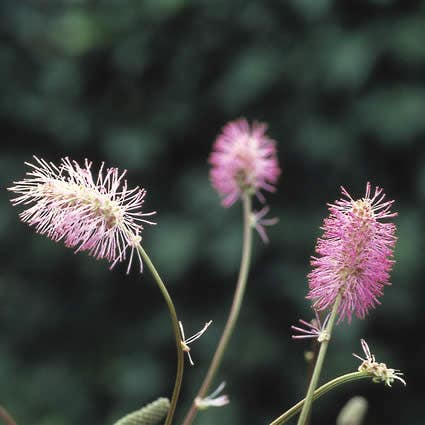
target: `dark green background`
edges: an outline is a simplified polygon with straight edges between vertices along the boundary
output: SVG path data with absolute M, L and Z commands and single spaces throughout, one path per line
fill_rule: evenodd
M 299 317 L 310 318 L 306 276 L 321 222 L 327 213 L 326 203 L 338 198 L 341 184 L 355 196 L 362 196 L 367 180 L 384 187 L 390 199 L 396 199 L 398 237 L 392 287 L 386 289 L 381 305 L 364 320 L 338 326 L 328 355 L 323 380 L 357 368 L 352 352 L 360 353 L 359 338 L 367 339 L 378 359 L 406 372 L 407 389 L 396 383 L 392 390 L 365 382 L 353 384 L 323 398 L 315 405 L 312 425 L 333 424 L 340 408 L 353 395 L 364 394 L 371 403 L 365 425 L 424 425 L 424 321 L 425 93 L 425 0 L 355 0 L 233 0 L 2 0 L 0 7 L 0 119 L 2 124 L 0 166 L 2 189 L 25 175 L 24 162 L 34 154 L 57 163 L 66 154 L 77 160 L 87 158 L 129 170 L 129 183 L 147 188 L 146 210 L 156 210 L 158 226 L 146 228 L 142 241 L 167 282 L 188 334 L 212 318 L 215 323 L 192 351 L 197 366 L 187 368 L 176 424 L 180 421 L 201 380 L 223 326 L 237 276 L 241 239 L 241 205 L 224 210 L 209 183 L 207 160 L 214 138 L 227 121 L 241 116 L 268 122 L 270 136 L 277 140 L 282 173 L 277 194 L 268 196 L 273 213 L 281 220 L 270 232 L 271 244 L 264 246 L 257 236 L 251 275 L 240 321 L 216 383 L 225 379 L 232 403 L 226 408 L 209 410 L 198 417 L 198 425 L 266 424 L 303 395 L 307 378 L 303 352 L 309 344 L 290 340 L 290 327 Z M 9 203 L 10 194 L 2 190 L 0 205 L 1 270 L 0 287 L 0 399 L 23 425 L 104 425 L 160 396 L 169 395 L 174 381 L 175 357 L 172 333 L 165 305 L 149 273 L 125 275 L 125 265 L 108 272 L 107 264 L 58 246 L 18 221 L 17 211 Z

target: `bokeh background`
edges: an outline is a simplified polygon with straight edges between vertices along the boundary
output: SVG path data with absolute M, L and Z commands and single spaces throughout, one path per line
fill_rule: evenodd
M 345 185 L 354 196 L 362 196 L 367 181 L 380 185 L 396 203 L 399 242 L 392 280 L 379 307 L 364 320 L 338 326 L 327 359 L 323 380 L 358 368 L 352 352 L 360 353 L 359 338 L 366 338 L 379 360 L 406 372 L 407 389 L 397 383 L 392 390 L 366 382 L 354 383 L 316 402 L 312 424 L 332 424 L 344 403 L 353 395 L 364 395 L 370 403 L 365 425 L 424 425 L 424 341 L 425 95 L 425 1 L 413 0 L 85 0 L 2 0 L 0 7 L 1 178 L 0 229 L 2 267 L 0 281 L 0 400 L 14 415 L 19 424 L 46 425 L 111 424 L 120 416 L 172 391 L 176 355 L 166 307 L 149 273 L 125 275 L 125 265 L 109 271 L 107 264 L 69 250 L 39 235 L 21 223 L 5 189 L 27 172 L 24 163 L 34 154 L 54 162 L 67 155 L 78 160 L 89 159 L 127 169 L 130 185 L 143 185 L 148 191 L 146 210 L 156 210 L 158 226 L 145 228 L 143 243 L 166 281 L 189 334 L 211 318 L 215 323 L 192 350 L 197 366 L 187 368 L 176 424 L 181 420 L 200 383 L 225 321 L 237 276 L 241 242 L 241 205 L 224 210 L 209 183 L 207 159 L 215 136 L 227 121 L 243 116 L 269 123 L 269 135 L 277 140 L 282 173 L 277 194 L 267 196 L 273 212 L 281 221 L 269 231 L 271 242 L 265 247 L 257 236 L 249 284 L 240 320 L 217 381 L 226 380 L 231 404 L 223 409 L 211 409 L 198 416 L 197 425 L 266 424 L 304 395 L 307 371 L 303 353 L 310 345 L 290 340 L 290 326 L 300 318 L 310 319 L 306 276 L 321 222 L 327 213 L 326 203 L 339 197 L 339 185 Z

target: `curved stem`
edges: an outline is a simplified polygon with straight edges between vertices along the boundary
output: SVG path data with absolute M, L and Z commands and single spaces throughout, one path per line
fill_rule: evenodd
M 328 345 L 331 338 L 333 328 L 341 299 L 341 293 L 336 298 L 326 330 L 328 338 L 322 341 L 317 359 L 309 386 L 307 392 L 304 405 L 297 423 L 297 425 L 305 425 L 307 422 L 311 408 L 313 400 L 313 395 L 317 385 L 326 354 Z
M 366 378 L 371 378 L 363 372 L 353 372 L 341 376 L 334 379 L 328 382 L 315 390 L 313 394 L 313 400 L 315 400 L 331 390 L 343 384 L 354 381 Z M 284 423 L 290 419 L 294 416 L 300 411 L 304 404 L 306 399 L 303 399 L 285 412 L 280 416 L 271 422 L 269 425 L 280 425 Z
M 152 274 L 164 298 L 168 307 L 172 322 L 175 339 L 177 354 L 177 366 L 176 377 L 172 397 L 170 403 L 170 407 L 164 425 L 171 425 L 174 414 L 179 396 L 183 377 L 184 365 L 184 354 L 182 348 L 180 331 L 176 311 L 174 305 L 165 285 L 147 254 L 141 245 L 137 244 L 137 249 L 141 256 L 144 262 L 147 266 Z
M 236 323 L 241 307 L 246 286 L 252 249 L 252 216 L 251 195 L 244 193 L 243 202 L 243 212 L 244 216 L 242 256 L 239 274 L 235 292 L 229 315 L 223 332 L 204 380 L 198 392 L 196 397 L 201 399 L 205 397 L 221 363 L 222 358 Z M 193 421 L 198 411 L 194 401 L 183 422 L 183 425 L 190 425 Z

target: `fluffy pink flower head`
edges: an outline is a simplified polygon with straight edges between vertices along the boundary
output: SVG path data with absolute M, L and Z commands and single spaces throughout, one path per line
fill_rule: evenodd
M 274 186 L 281 172 L 278 165 L 275 142 L 265 135 L 267 125 L 255 122 L 250 126 L 246 119 L 239 119 L 225 125 L 215 142 L 209 160 L 211 165 L 210 178 L 213 186 L 223 198 L 222 205 L 228 207 L 238 200 L 244 192 L 255 193 L 260 200 L 264 201 L 261 190 L 273 192 L 275 188 Z
M 25 163 L 32 168 L 24 180 L 16 182 L 9 190 L 19 195 L 11 201 L 13 205 L 31 205 L 20 214 L 21 220 L 34 227 L 38 233 L 43 234 L 55 241 L 62 240 L 67 247 L 76 248 L 76 251 L 86 251 L 97 259 L 105 259 L 112 263 L 111 268 L 118 262 L 125 260 L 127 249 L 131 250 L 127 272 L 129 272 L 134 251 L 141 239 L 142 223 L 156 224 L 144 218 L 155 213 L 141 213 L 146 191 L 138 187 L 129 190 L 124 179 L 126 171 L 121 173 L 115 168 L 104 169 L 103 163 L 95 179 L 91 170 L 92 163 L 86 160 L 83 167 L 68 158 L 63 158 L 59 167 L 34 156 L 36 164 Z M 140 255 L 137 251 L 141 272 L 142 264 Z
M 312 257 L 313 271 L 308 275 L 310 291 L 307 297 L 314 301 L 313 307 L 318 310 L 331 309 L 339 293 L 342 297 L 339 307 L 339 322 L 346 316 L 350 323 L 353 312 L 360 318 L 364 318 L 369 309 L 380 303 L 377 298 L 383 294 L 383 285 L 389 285 L 389 276 L 393 263 L 393 249 L 396 241 L 395 232 L 396 228 L 393 223 L 384 222 L 380 220 L 394 217 L 398 214 L 389 212 L 393 201 L 384 201 L 385 195 L 381 188 L 376 187 L 374 193 L 371 193 L 371 185 L 367 182 L 365 197 L 357 200 L 353 199 L 344 188 L 340 188 L 346 199 L 337 200 L 334 204 L 329 204 L 330 215 L 324 222 L 324 235 L 317 240 L 316 251 L 319 257 Z

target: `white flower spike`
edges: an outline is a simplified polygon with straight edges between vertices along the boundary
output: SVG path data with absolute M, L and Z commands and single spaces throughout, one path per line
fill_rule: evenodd
M 190 337 L 186 339 L 184 332 L 183 326 L 181 321 L 179 321 L 179 325 L 182 338 L 181 342 L 182 350 L 187 353 L 191 366 L 195 365 L 190 354 L 190 349 L 189 344 L 190 344 L 201 337 L 205 332 L 210 325 L 211 325 L 212 321 L 207 322 L 202 329 Z

